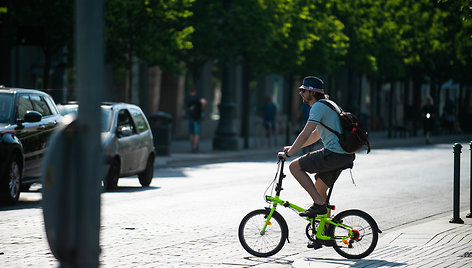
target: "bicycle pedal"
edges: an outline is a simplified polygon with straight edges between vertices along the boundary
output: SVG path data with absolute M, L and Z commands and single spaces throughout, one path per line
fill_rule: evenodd
M 307 248 L 312 248 L 316 250 L 317 249 L 318 249 L 322 248 L 322 244 L 319 243 L 319 241 L 314 240 L 316 241 L 310 241 L 307 246 Z

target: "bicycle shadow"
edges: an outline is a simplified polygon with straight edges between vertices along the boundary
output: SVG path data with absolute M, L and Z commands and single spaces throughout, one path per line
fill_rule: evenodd
M 334 265 L 344 265 L 350 267 L 388 267 L 401 266 L 405 266 L 408 264 L 406 263 L 393 262 L 389 261 L 376 259 L 339 259 L 325 258 L 305 257 L 304 260 L 306 262 L 313 262 L 313 263 L 321 261 L 325 264 Z
M 138 186 L 132 186 L 126 185 L 128 186 L 122 186 L 118 185 L 116 189 L 107 191 L 103 193 L 111 194 L 116 193 L 122 193 L 139 192 L 157 190 L 162 188 L 158 186 L 150 186 L 146 187 Z
M 270 257 L 263 258 L 250 256 L 249 257 L 245 257 L 242 259 L 244 259 L 252 262 L 256 264 L 251 264 L 251 266 L 260 265 L 260 264 L 277 265 L 292 265 L 293 261 L 282 258 Z

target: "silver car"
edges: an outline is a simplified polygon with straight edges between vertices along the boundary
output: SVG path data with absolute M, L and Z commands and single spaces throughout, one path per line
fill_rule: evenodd
M 152 133 L 148 122 L 143 112 L 138 106 L 132 104 L 107 102 L 101 104 L 102 116 L 102 123 L 101 138 L 103 146 L 103 152 L 105 159 L 105 177 L 103 181 L 106 190 L 112 190 L 117 188 L 119 178 L 134 175 L 138 175 L 139 180 L 142 187 L 146 187 L 150 185 L 153 177 L 155 153 Z M 76 114 L 79 106 L 76 104 L 57 105 L 59 110 L 67 119 L 68 114 Z

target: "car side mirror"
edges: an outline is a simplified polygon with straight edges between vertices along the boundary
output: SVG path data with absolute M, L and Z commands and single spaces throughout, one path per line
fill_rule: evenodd
M 24 117 L 24 121 L 22 122 L 37 122 L 41 121 L 42 117 L 42 114 L 36 111 L 27 111 L 27 112 Z
M 133 132 L 132 132 L 131 128 L 127 127 L 120 127 L 117 129 L 117 133 L 119 137 L 124 137 L 131 136 Z

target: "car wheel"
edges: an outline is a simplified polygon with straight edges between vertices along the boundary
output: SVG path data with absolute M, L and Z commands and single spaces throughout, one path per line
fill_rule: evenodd
M 11 204 L 17 202 L 19 198 L 20 193 L 21 181 L 21 173 L 20 162 L 17 156 L 13 156 L 9 161 L 6 172 L 6 177 L 7 179 L 3 189 L 1 190 L 5 192 L 5 194 L 2 199 L 5 203 Z
M 115 158 L 114 158 L 111 163 L 110 166 L 108 173 L 106 177 L 105 184 L 105 188 L 108 192 L 108 190 L 113 190 L 117 188 L 120 172 L 120 165 L 119 161 Z
M 152 155 L 150 155 L 147 161 L 146 168 L 143 172 L 139 173 L 138 176 L 140 183 L 142 186 L 143 187 L 148 187 L 151 183 L 153 178 L 154 168 L 154 156 Z

